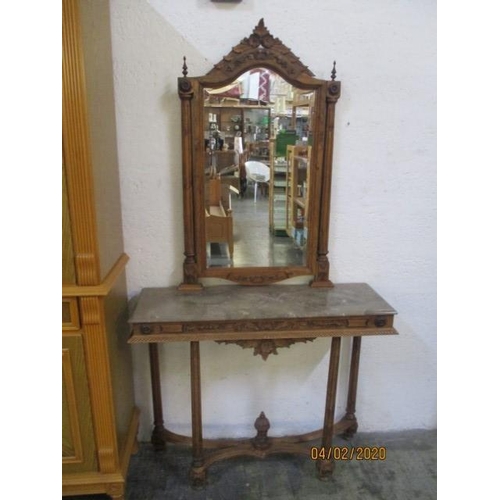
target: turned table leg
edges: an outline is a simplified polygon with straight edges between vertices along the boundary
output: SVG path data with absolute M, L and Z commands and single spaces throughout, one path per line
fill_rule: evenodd
M 192 439 L 193 445 L 192 449 L 193 459 L 190 475 L 193 487 L 200 488 L 205 485 L 206 472 L 203 468 L 203 448 L 202 425 L 201 387 L 199 342 L 190 342 L 191 364 L 191 401 L 192 423 Z
M 342 434 L 345 439 L 350 439 L 356 433 L 358 426 L 355 414 L 356 408 L 356 401 L 358 380 L 360 356 L 361 340 L 361 336 L 353 337 L 350 370 L 347 404 L 345 420 L 352 421 L 352 425 Z
M 330 358 L 327 386 L 324 422 L 321 447 L 327 451 L 332 445 L 334 422 L 334 414 L 336 399 L 340 351 L 341 337 L 332 337 L 331 343 Z M 334 465 L 334 461 L 325 459 L 317 461 L 317 466 L 320 479 L 326 479 L 333 473 Z
M 163 417 L 162 405 L 160 372 L 159 365 L 158 344 L 154 343 L 150 343 L 149 346 L 150 368 L 151 374 L 152 394 L 154 418 L 154 428 L 152 433 L 151 440 L 155 450 L 159 451 L 160 450 L 165 449 L 165 442 L 163 436 L 165 431 Z

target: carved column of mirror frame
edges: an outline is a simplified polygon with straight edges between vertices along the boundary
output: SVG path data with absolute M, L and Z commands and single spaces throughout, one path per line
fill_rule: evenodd
M 199 278 L 208 277 L 218 277 L 246 285 L 266 285 L 297 276 L 312 275 L 311 287 L 333 287 L 329 277 L 328 243 L 330 204 L 330 191 L 332 175 L 333 140 L 335 117 L 335 105 L 340 96 L 341 84 L 336 80 L 335 63 L 330 81 L 317 79 L 292 51 L 270 33 L 262 18 L 251 35 L 243 40 L 205 75 L 200 77 L 188 77 L 187 66 L 184 58 L 183 76 L 178 79 L 178 92 L 181 100 L 182 128 L 183 194 L 185 259 L 183 266 L 183 280 L 178 289 L 186 291 L 197 291 L 203 288 Z M 206 244 L 204 234 L 204 188 L 203 169 L 199 166 L 204 164 L 203 103 L 203 89 L 209 87 L 216 88 L 232 83 L 240 74 L 258 67 L 267 68 L 275 72 L 297 88 L 315 90 L 314 137 L 310 164 L 315 168 L 314 179 L 309 189 L 310 202 L 309 211 L 311 223 L 309 229 L 306 266 L 219 268 L 206 268 Z

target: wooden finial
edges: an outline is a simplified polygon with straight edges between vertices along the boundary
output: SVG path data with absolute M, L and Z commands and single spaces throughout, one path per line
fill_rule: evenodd
M 188 73 L 188 69 L 186 63 L 186 58 L 184 55 L 183 59 L 184 63 L 182 68 L 183 70 L 182 72 L 184 77 L 186 77 Z
M 334 81 L 336 77 L 336 61 L 334 61 L 331 76 L 332 81 Z
M 257 435 L 251 441 L 254 448 L 258 450 L 265 450 L 271 446 L 271 442 L 268 437 L 267 433 L 270 427 L 270 423 L 266 416 L 264 412 L 262 411 L 259 416 L 256 420 L 254 426 L 257 431 Z

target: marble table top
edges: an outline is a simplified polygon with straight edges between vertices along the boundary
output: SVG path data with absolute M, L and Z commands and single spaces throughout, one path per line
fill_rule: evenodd
M 134 310 L 129 320 L 130 324 L 147 323 L 176 322 L 180 323 L 202 321 L 260 320 L 282 318 L 303 318 L 381 315 L 393 315 L 397 312 L 366 283 L 350 283 L 348 284 L 336 284 L 334 288 L 312 288 L 307 285 L 274 285 L 254 287 L 227 285 L 208 287 L 197 293 L 188 293 L 180 291 L 175 287 L 163 288 L 146 288 L 141 291 Z

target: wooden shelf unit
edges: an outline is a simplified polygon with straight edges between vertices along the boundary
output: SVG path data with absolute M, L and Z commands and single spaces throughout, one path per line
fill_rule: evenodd
M 238 104 L 229 105 L 219 104 L 206 104 L 204 108 L 204 137 L 207 148 L 205 155 L 205 168 L 207 172 L 212 168 L 218 173 L 227 169 L 231 170 L 228 174 L 221 174 L 221 182 L 234 186 L 241 194 L 243 187 L 242 182 L 246 177 L 244 166 L 244 161 L 248 160 L 257 161 L 269 165 L 270 154 L 270 144 L 269 140 L 271 127 L 270 114 L 270 106 Z M 238 158 L 235 154 L 235 139 L 239 135 L 242 139 L 242 146 L 245 153 Z M 209 151 L 211 138 L 215 139 L 215 148 Z M 240 173 L 236 177 L 231 167 Z
M 204 111 L 204 124 L 205 140 L 208 140 L 216 134 L 228 148 L 229 153 L 234 150 L 235 137 L 241 136 L 244 150 L 253 150 L 253 159 L 262 158 L 268 161 L 269 157 L 269 151 L 262 154 L 257 150 L 265 148 L 267 143 L 267 150 L 269 149 L 268 142 L 271 136 L 270 129 L 271 125 L 270 116 L 270 106 L 232 105 L 214 105 L 210 104 L 205 106 Z
M 309 161 L 311 149 L 310 146 L 296 146 L 287 146 L 286 166 L 287 164 L 286 181 L 286 233 L 295 241 L 298 246 L 303 247 L 307 243 L 308 229 L 309 179 L 310 175 Z
M 276 141 L 271 139 L 270 172 L 270 190 L 269 197 L 270 201 L 269 208 L 269 228 L 271 233 L 275 236 L 286 236 L 286 213 L 287 169 L 287 164 L 285 156 L 278 156 L 276 153 Z
M 312 125 L 314 120 L 313 117 L 315 94 L 314 92 L 306 91 L 295 89 L 294 96 L 291 106 L 291 128 L 296 130 L 299 137 L 299 139 L 308 138 L 309 144 L 313 133 Z M 306 124 L 301 123 L 303 118 L 307 117 Z

